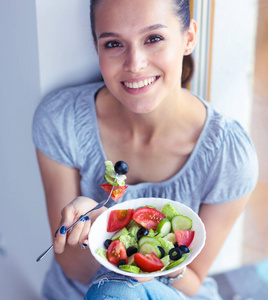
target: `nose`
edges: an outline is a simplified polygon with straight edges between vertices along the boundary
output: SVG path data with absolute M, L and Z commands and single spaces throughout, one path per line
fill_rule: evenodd
M 127 50 L 125 61 L 124 63 L 124 67 L 125 71 L 136 73 L 143 69 L 147 67 L 148 63 L 148 61 L 145 53 L 143 50 L 136 47 L 133 47 Z

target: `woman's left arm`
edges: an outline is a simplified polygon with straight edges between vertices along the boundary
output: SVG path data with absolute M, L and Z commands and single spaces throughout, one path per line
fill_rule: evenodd
M 226 239 L 238 218 L 247 204 L 250 194 L 237 200 L 222 204 L 202 204 L 200 208 L 199 215 L 205 225 L 206 231 L 206 240 L 204 248 L 196 258 L 187 268 L 182 279 L 178 280 L 175 280 L 172 286 L 191 297 L 197 293 L 203 282 L 211 266 L 218 254 Z M 178 275 L 182 271 L 171 274 L 171 277 Z

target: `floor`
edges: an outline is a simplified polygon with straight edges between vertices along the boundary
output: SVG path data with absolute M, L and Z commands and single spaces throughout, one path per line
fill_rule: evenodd
M 221 274 L 217 274 L 213 276 L 217 282 L 219 287 L 219 291 L 223 299 L 224 300 L 268 300 L 268 259 L 259 262 L 254 265 L 246 265 L 238 269 L 232 270 Z

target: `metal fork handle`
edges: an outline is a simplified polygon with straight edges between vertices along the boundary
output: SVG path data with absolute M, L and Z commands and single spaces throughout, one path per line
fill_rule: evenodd
M 66 231 L 66 233 L 72 228 L 82 219 L 90 213 L 95 210 L 100 208 L 105 204 L 107 203 L 110 198 L 109 196 L 108 199 L 102 201 L 92 209 L 87 212 L 83 215 L 80 216 L 78 220 L 69 227 Z M 42 253 L 36 260 L 36 262 L 39 262 L 53 247 L 53 243 L 49 248 Z

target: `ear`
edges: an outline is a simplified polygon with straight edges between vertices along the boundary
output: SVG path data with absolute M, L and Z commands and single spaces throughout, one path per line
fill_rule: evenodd
M 98 55 L 98 45 L 97 41 L 93 39 L 95 49 Z
M 91 35 L 93 40 L 94 46 L 97 53 L 98 55 L 98 48 L 97 39 L 95 33 L 94 34 L 91 30 Z
M 94 43 L 95 49 L 98 55 L 98 47 L 96 42 Z
M 196 43 L 197 31 L 197 24 L 193 18 L 190 22 L 190 24 L 189 28 L 186 33 L 186 37 L 185 50 L 184 55 L 188 55 L 192 53 L 194 49 Z

